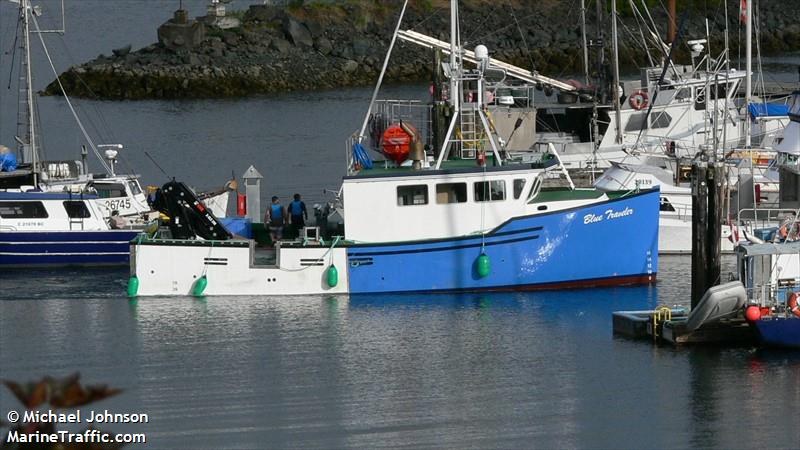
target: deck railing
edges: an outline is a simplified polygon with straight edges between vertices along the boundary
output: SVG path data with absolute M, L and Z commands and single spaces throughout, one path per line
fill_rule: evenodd
M 755 229 L 779 226 L 782 221 L 789 217 L 796 216 L 797 209 L 777 208 L 745 208 L 739 210 L 737 216 L 737 224 L 741 226 L 746 226 L 751 229 Z

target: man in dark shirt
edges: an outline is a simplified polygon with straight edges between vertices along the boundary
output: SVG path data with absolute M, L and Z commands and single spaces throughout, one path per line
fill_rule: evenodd
M 307 211 L 305 203 L 301 199 L 301 195 L 296 193 L 294 196 L 294 200 L 289 204 L 288 209 L 290 217 L 290 222 L 293 228 L 299 233 L 301 229 L 305 226 L 305 222 L 307 219 Z

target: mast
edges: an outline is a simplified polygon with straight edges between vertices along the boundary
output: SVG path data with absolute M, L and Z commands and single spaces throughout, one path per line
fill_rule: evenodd
M 35 121 L 33 98 L 33 91 L 31 67 L 30 36 L 30 0 L 21 0 L 19 5 L 22 22 L 22 37 L 21 41 L 22 53 L 22 64 L 21 71 L 23 78 L 20 89 L 24 97 L 24 114 L 20 114 L 20 120 L 18 124 L 18 134 L 20 140 L 18 146 L 20 155 L 23 162 L 32 164 L 35 187 L 38 183 L 38 166 L 36 146 Z
M 449 73 L 450 85 L 450 89 L 448 101 L 452 108 L 452 116 L 442 144 L 442 147 L 436 162 L 435 168 L 439 169 L 443 161 L 447 156 L 452 145 L 451 138 L 453 135 L 455 127 L 461 113 L 460 88 L 460 71 L 458 62 L 459 42 L 457 34 L 458 30 L 458 4 L 457 0 L 450 0 L 450 14 L 451 24 Z
M 458 0 L 451 0 L 451 31 L 449 75 L 450 79 L 450 94 L 448 99 L 453 111 L 451 120 L 440 152 L 434 168 L 439 169 L 443 161 L 447 156 L 452 145 L 452 138 L 456 125 L 463 114 L 467 111 L 463 105 L 462 84 L 465 78 L 462 63 L 462 50 L 460 42 L 458 22 Z M 469 104 L 469 113 L 477 116 L 480 120 L 492 149 L 496 165 L 502 165 L 502 161 L 498 147 L 492 135 L 492 129 L 488 119 L 483 109 L 484 105 L 483 84 L 483 72 L 488 67 L 489 61 L 487 48 L 478 45 L 475 53 L 478 64 L 478 80 L 477 104 Z M 478 47 L 483 47 L 479 52 Z
M 611 17 L 612 15 L 612 32 L 614 68 L 613 73 L 613 84 L 611 92 L 615 111 L 616 144 L 622 144 L 621 116 L 620 112 L 621 110 L 619 88 L 620 79 L 619 74 L 618 34 L 617 33 L 617 15 L 616 0 L 612 0 Z
M 450 43 L 451 47 L 450 56 L 450 89 L 449 102 L 455 109 L 455 115 L 457 115 L 460 108 L 459 83 L 458 65 L 459 42 L 457 34 L 458 32 L 458 4 L 457 0 L 451 0 L 450 15 L 451 24 L 450 37 Z
M 745 9 L 744 13 L 746 21 L 746 59 L 745 114 L 745 148 L 751 148 L 751 130 L 749 114 L 749 105 L 751 101 L 752 91 L 752 0 L 748 2 L 743 2 Z
M 676 0 L 669 0 L 668 5 L 668 33 L 667 37 L 668 43 L 672 44 L 675 40 L 677 31 L 676 18 Z
M 719 91 L 719 80 L 715 69 L 713 73 L 714 78 L 713 85 L 713 104 L 710 125 L 713 125 L 713 160 L 716 161 L 718 148 L 718 137 L 719 122 L 717 114 L 717 110 Z M 712 53 L 711 49 L 710 28 L 708 19 L 705 20 L 707 47 L 706 69 L 707 73 L 706 80 L 706 115 L 708 115 L 709 102 L 712 101 L 712 91 L 709 90 L 711 85 L 710 77 L 712 76 L 711 57 Z M 723 120 L 723 127 L 726 125 Z
M 589 77 L 589 65 L 588 44 L 587 40 L 586 19 L 586 13 L 585 0 L 581 0 L 581 28 L 582 38 L 584 65 L 584 81 L 587 86 L 590 84 Z

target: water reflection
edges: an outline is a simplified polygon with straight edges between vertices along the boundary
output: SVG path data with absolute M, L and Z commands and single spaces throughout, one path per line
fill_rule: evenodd
M 149 412 L 154 419 L 145 429 L 154 446 L 263 448 L 265 436 L 273 446 L 370 447 L 379 442 L 389 446 L 448 446 L 559 447 L 725 447 L 756 446 L 761 443 L 740 425 L 745 421 L 771 433 L 770 444 L 789 447 L 798 441 L 796 430 L 785 427 L 785 418 L 800 407 L 800 357 L 742 349 L 675 349 L 612 337 L 610 311 L 651 308 L 660 302 L 677 303 L 685 296 L 683 259 L 662 261 L 662 281 L 655 286 L 513 293 L 289 297 L 185 297 L 123 298 L 127 271 L 80 271 L 37 284 L 6 274 L 3 286 L 26 287 L 29 301 L 0 301 L 0 367 L 2 377 L 21 380 L 81 370 L 87 382 L 107 382 L 126 391 L 102 407 Z M 2 391 L 0 405 L 14 402 Z

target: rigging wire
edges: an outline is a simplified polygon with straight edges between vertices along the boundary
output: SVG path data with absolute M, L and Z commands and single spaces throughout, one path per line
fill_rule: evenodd
M 13 44 L 12 51 L 11 64 L 9 68 L 9 78 L 7 90 L 11 88 L 11 82 L 13 74 L 14 66 L 14 62 L 16 61 L 16 57 L 17 53 L 16 54 L 19 32 L 19 28 L 21 24 L 22 19 L 20 15 L 17 20 L 17 24 L 15 36 Z
M 478 30 L 484 29 L 484 26 L 486 23 L 500 6 L 502 4 L 499 2 L 493 5 L 491 10 L 483 16 L 483 19 L 479 25 L 473 28 L 472 32 L 465 38 L 465 42 L 472 42 L 472 38 L 475 37 Z
M 530 61 L 530 66 L 532 71 L 536 71 L 535 70 L 536 65 L 533 59 L 533 55 L 528 44 L 526 35 L 523 32 L 518 19 L 517 18 L 512 4 L 508 0 L 506 3 L 508 6 L 511 13 L 513 19 L 515 23 L 524 47 L 524 50 L 528 57 Z M 575 0 L 573 0 L 573 4 L 570 8 L 570 11 L 574 5 Z
M 418 29 L 420 26 L 426 23 L 436 17 L 438 17 L 441 12 L 449 8 L 450 7 L 441 7 L 437 8 L 427 16 L 427 17 L 420 21 L 412 25 L 410 28 L 412 30 Z
M 46 57 L 52 70 L 56 77 L 56 81 L 63 94 L 65 100 L 86 140 L 101 164 L 110 175 L 112 172 L 111 168 L 102 157 L 96 145 L 88 133 L 71 102 L 62 84 L 49 52 L 45 43 L 35 15 L 32 15 L 32 20 L 37 31 L 38 36 Z
M 102 114 L 96 103 L 90 103 L 89 105 L 94 113 L 85 115 L 85 119 L 89 124 L 95 133 L 105 142 L 117 142 L 119 141 L 114 134 L 114 128 L 110 126 L 106 120 L 106 115 Z M 91 99 L 100 100 L 99 96 L 93 91 L 79 73 L 73 71 L 72 75 L 89 94 Z M 70 66 L 76 65 L 76 60 L 63 39 L 56 40 L 60 45 L 60 50 L 67 56 Z M 78 105 L 78 109 L 85 109 L 86 104 Z M 98 117 L 99 126 L 92 118 L 93 117 Z
M 762 103 L 766 103 L 765 94 L 766 96 L 766 88 L 764 80 L 763 72 L 761 48 L 761 16 L 757 1 L 753 3 L 753 12 L 757 12 L 754 16 L 754 21 L 756 49 L 756 61 L 758 73 L 756 82 L 756 86 L 760 84 L 760 90 L 762 99 Z

